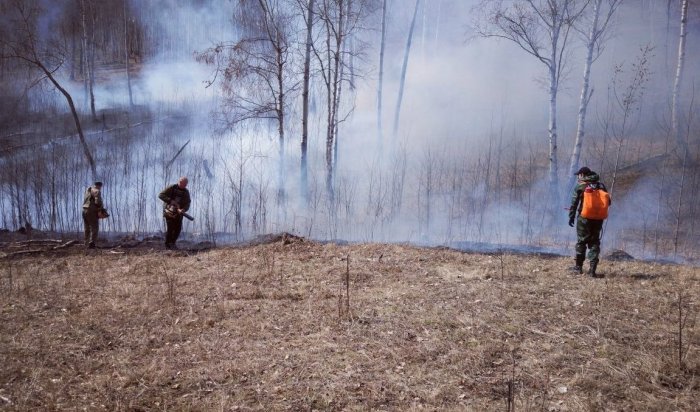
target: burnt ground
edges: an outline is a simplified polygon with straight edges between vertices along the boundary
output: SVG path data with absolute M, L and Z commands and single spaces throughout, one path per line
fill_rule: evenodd
M 603 280 L 569 273 L 571 258 L 545 254 L 469 253 L 443 248 L 423 248 L 406 245 L 318 243 L 286 234 L 267 236 L 245 245 L 218 247 L 205 243 L 183 244 L 181 251 L 164 251 L 161 239 L 116 239 L 90 251 L 77 244 L 77 236 L 33 238 L 5 232 L 0 249 L 0 410 L 551 410 L 697 410 L 700 399 L 700 337 L 697 320 L 700 280 L 697 267 L 625 260 L 605 260 L 600 264 Z

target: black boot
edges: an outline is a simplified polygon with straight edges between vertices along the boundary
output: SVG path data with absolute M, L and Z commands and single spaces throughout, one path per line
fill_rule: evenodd
M 575 266 L 571 267 L 570 270 L 578 274 L 582 274 L 583 270 L 582 266 L 585 258 L 585 255 L 576 255 L 575 260 Z
M 596 273 L 597 265 L 598 262 L 590 262 L 589 270 L 588 273 L 591 277 L 596 278 L 602 278 L 603 276 Z

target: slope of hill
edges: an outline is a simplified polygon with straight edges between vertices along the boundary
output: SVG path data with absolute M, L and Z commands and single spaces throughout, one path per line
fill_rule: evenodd
M 475 254 L 445 249 L 379 244 L 322 244 L 290 236 L 278 236 L 265 243 L 195 252 L 181 251 L 106 249 L 88 252 L 74 248 L 1 258 L 0 307 L 0 408 L 7 410 L 420 410 L 694 410 L 700 402 L 700 336 L 696 324 L 700 287 L 697 268 L 630 261 L 602 261 L 603 280 L 568 273 L 571 258 L 536 255 Z

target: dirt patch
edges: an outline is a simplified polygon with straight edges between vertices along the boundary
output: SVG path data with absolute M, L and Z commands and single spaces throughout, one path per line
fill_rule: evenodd
M 700 401 L 700 337 L 696 324 L 699 290 L 698 268 L 640 262 L 603 261 L 598 268 L 607 278 L 595 279 L 569 273 L 570 257 L 480 254 L 400 245 L 318 243 L 282 234 L 249 246 L 169 251 L 141 245 L 88 251 L 75 247 L 0 258 L 0 408 L 7 410 L 419 410 L 502 410 L 510 400 L 517 410 L 663 410 L 694 410 Z M 679 346 L 679 313 L 684 322 Z

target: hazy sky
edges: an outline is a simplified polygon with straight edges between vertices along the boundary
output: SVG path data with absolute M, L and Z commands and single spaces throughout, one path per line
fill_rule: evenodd
M 506 40 L 474 38 L 470 28 L 477 13 L 473 8 L 477 0 L 426 0 L 418 20 L 409 62 L 401 118 L 401 135 L 410 142 L 433 140 L 478 142 L 503 127 L 507 133 L 536 138 L 546 136 L 548 108 L 547 102 L 545 65 Z M 219 41 L 231 40 L 235 36 L 227 13 L 230 3 L 223 1 L 201 1 L 191 7 L 151 8 L 145 14 L 162 22 L 155 25 L 165 31 L 165 36 L 181 47 L 186 60 L 172 63 L 167 50 L 144 66 L 145 94 L 149 100 L 162 98 L 206 98 L 212 94 L 203 91 L 203 82 L 211 77 L 211 69 L 192 62 L 191 52 L 200 51 Z M 648 44 L 653 45 L 652 80 L 649 84 L 649 103 L 658 109 L 667 107 L 671 76 L 674 72 L 678 30 L 678 10 L 674 7 L 667 37 L 665 1 L 628 0 L 619 11 L 604 53 L 593 67 L 591 86 L 595 89 L 591 114 L 605 106 L 607 89 L 615 66 L 621 64 L 628 70 L 638 56 L 640 48 Z M 390 133 L 396 102 L 398 81 L 413 5 L 409 0 L 389 0 L 386 66 L 383 104 L 385 133 Z M 360 139 L 374 133 L 376 118 L 376 92 L 378 69 L 378 15 L 374 16 L 374 31 L 364 32 L 361 37 L 370 42 L 364 53 L 364 61 L 357 64 L 364 77 L 358 81 L 356 109 L 352 119 L 344 127 L 346 132 Z M 570 61 L 559 94 L 559 125 L 563 145 L 574 131 L 581 82 L 583 49 L 581 39 L 575 34 L 570 40 Z M 691 21 L 686 72 L 687 85 L 693 83 L 698 66 L 698 24 Z M 591 130 L 596 122 L 589 122 Z

